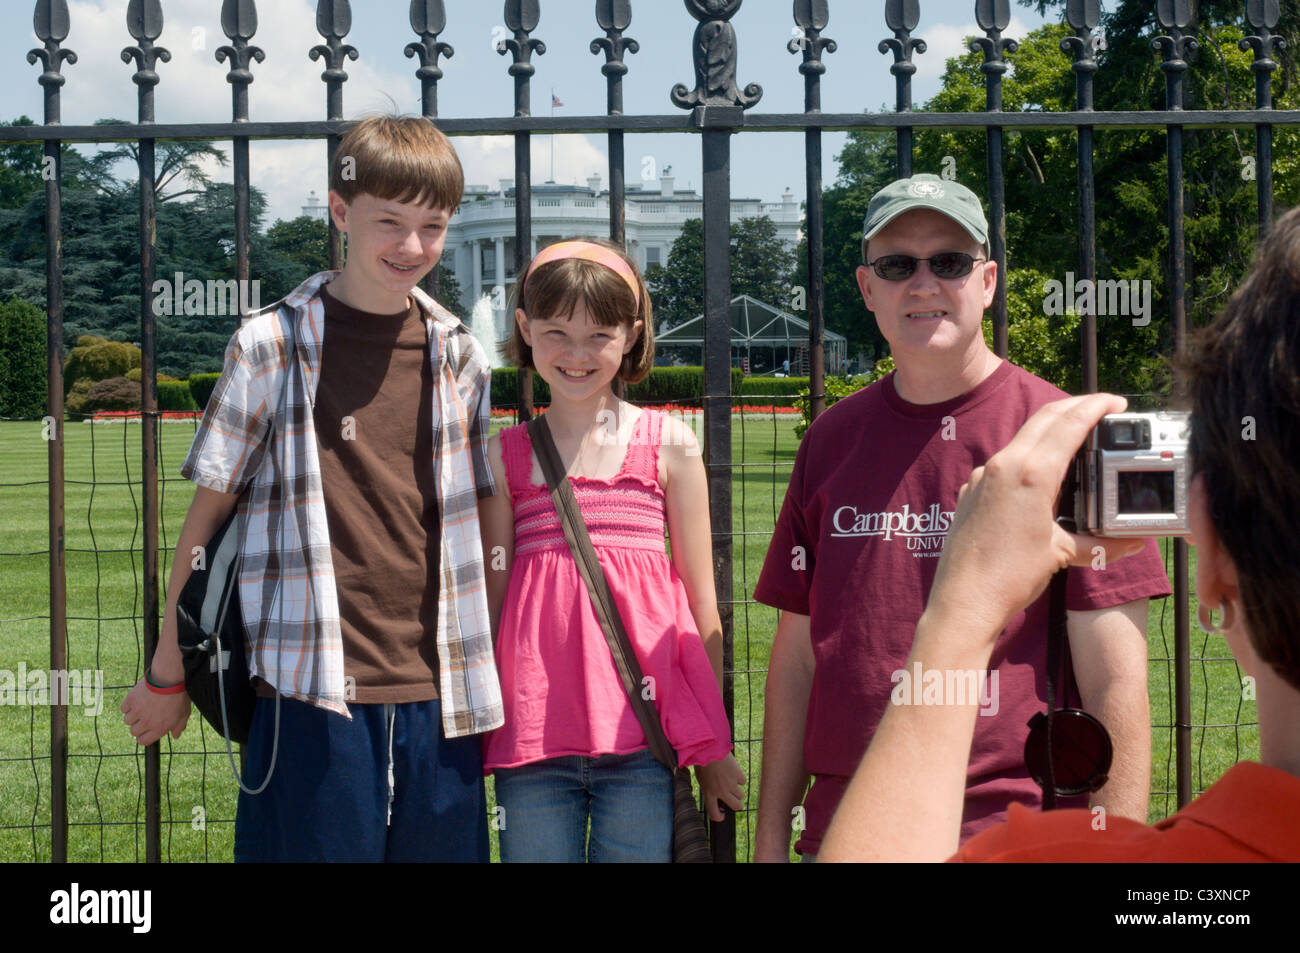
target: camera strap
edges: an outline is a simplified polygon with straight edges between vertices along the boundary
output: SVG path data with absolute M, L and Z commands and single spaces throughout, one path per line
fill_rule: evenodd
M 1045 783 L 1043 787 L 1042 806 L 1043 811 L 1056 809 L 1056 788 L 1053 763 L 1053 729 L 1056 716 L 1056 700 L 1058 681 L 1061 672 L 1067 622 L 1066 597 L 1067 570 L 1059 570 L 1052 578 L 1049 584 L 1047 657 L 1045 678 L 1047 711 L 1045 732 L 1046 740 Z

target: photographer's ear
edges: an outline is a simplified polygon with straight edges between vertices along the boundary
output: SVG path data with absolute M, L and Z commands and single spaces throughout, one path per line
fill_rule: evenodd
M 1188 494 L 1188 517 L 1191 534 L 1188 543 L 1197 547 L 1196 587 L 1198 600 L 1214 608 L 1226 599 L 1239 600 L 1238 574 L 1213 525 L 1208 491 L 1201 474 L 1192 479 Z

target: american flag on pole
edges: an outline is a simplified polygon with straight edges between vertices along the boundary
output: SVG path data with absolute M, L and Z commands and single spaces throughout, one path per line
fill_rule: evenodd
M 563 107 L 564 105 L 553 92 L 552 94 L 552 108 Z

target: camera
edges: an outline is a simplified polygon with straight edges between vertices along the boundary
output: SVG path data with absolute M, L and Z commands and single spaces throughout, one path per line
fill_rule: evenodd
M 1061 500 L 1066 523 L 1073 517 L 1074 531 L 1100 537 L 1190 536 L 1186 504 L 1190 480 L 1187 444 L 1190 416 L 1187 412 L 1159 411 L 1158 412 L 1109 414 L 1098 423 L 1078 452 L 1067 477 Z

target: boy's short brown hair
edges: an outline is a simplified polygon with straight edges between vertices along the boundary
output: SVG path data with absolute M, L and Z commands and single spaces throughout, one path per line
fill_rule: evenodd
M 459 206 L 463 195 L 464 175 L 460 161 L 449 140 L 430 122 L 424 118 L 381 115 L 363 119 L 347 133 L 339 145 L 330 169 L 329 187 L 350 204 L 358 194 L 370 194 L 380 199 L 420 203 L 432 208 L 453 211 Z
M 517 367 L 535 369 L 531 348 L 524 340 L 517 321 L 513 319 L 516 307 L 522 309 L 527 316 L 546 320 L 560 316 L 571 317 L 576 306 L 581 302 L 598 326 L 631 326 L 637 319 L 642 321 L 642 330 L 632 349 L 623 357 L 617 378 L 633 385 L 645 378 L 653 365 L 654 350 L 652 306 L 648 290 L 637 268 L 621 246 L 602 239 L 579 238 L 574 240 L 598 244 L 613 251 L 627 263 L 635 278 L 640 301 L 639 307 L 628 285 L 618 273 L 600 263 L 576 258 L 565 258 L 545 263 L 521 276 L 512 293 L 508 310 L 513 331 L 503 348 L 505 359 Z

